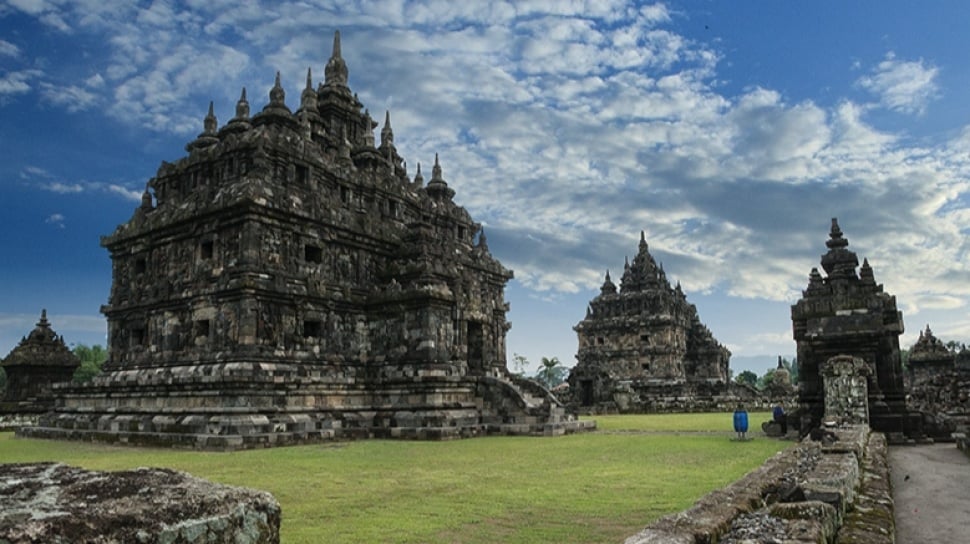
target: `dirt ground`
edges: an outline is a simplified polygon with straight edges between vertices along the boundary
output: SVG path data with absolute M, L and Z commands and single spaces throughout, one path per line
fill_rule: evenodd
M 889 458 L 895 506 L 896 540 L 897 544 L 970 544 L 970 458 L 950 443 L 928 445 L 906 446 L 894 446 L 889 449 Z

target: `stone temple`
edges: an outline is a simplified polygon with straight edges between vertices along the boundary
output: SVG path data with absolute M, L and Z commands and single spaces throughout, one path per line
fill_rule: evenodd
M 729 392 L 729 351 L 715 340 L 711 332 L 700 320 L 695 306 L 689 303 L 679 284 L 671 286 L 662 267 L 655 262 L 642 231 L 638 251 L 631 264 L 627 261 L 618 289 L 607 272 L 599 295 L 589 303 L 586 317 L 574 327 L 578 337 L 577 363 L 570 373 L 569 382 L 573 402 L 583 411 L 605 411 L 636 412 L 714 410 L 728 407 L 717 404 L 730 403 L 725 397 Z
M 375 146 L 375 122 L 350 88 L 337 32 L 322 84 L 314 88 L 310 70 L 295 113 L 287 106 L 278 73 L 266 105 L 252 117 L 244 88 L 233 119 L 219 128 L 211 103 L 202 133 L 186 146 L 187 155 L 173 163 L 163 162 L 131 219 L 101 241 L 111 254 L 113 279 L 109 302 L 101 308 L 108 321 L 109 359 L 90 385 L 61 388 L 57 408 L 37 427 L 22 430 L 25 435 L 221 448 L 282 444 L 337 436 L 368 437 L 451 438 L 489 433 L 558 434 L 584 426 L 564 416 L 562 405 L 538 385 L 511 376 L 506 369 L 505 339 L 509 326 L 503 289 L 513 274 L 491 255 L 482 229 L 455 200 L 437 156 L 426 185 L 419 166 L 411 178 L 396 147 L 388 112 Z
M 865 258 L 860 268 L 856 254 L 850 250 L 836 219 L 832 219 L 827 252 L 820 258 L 825 277 L 815 267 L 811 270 L 808 286 L 791 310 L 799 367 L 799 424 L 803 434 L 821 425 L 823 418 L 838 417 L 841 410 L 855 414 L 863 409 L 855 403 L 858 399 L 866 404 L 868 422 L 874 430 L 889 433 L 891 437 L 918 436 L 921 432 L 920 416 L 906 408 L 904 380 L 898 337 L 904 330 L 902 315 L 897 309 L 895 297 L 888 294 L 875 280 L 873 270 Z M 853 404 L 840 409 L 837 404 L 843 400 Z M 832 388 L 826 382 L 826 376 L 831 378 Z
M 27 414 L 43 412 L 53 407 L 52 384 L 70 381 L 74 373 L 80 365 L 79 359 L 73 354 L 60 335 L 53 330 L 47 318 L 47 310 L 42 310 L 40 318 L 33 330 L 0 362 L 7 376 L 7 387 L 0 401 L 0 417 L 4 414 Z

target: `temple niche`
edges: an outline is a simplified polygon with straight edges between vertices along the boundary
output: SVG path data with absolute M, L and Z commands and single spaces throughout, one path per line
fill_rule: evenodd
M 599 295 L 590 301 L 585 319 L 575 326 L 578 338 L 577 364 L 570 373 L 569 380 L 572 402 L 585 412 L 640 412 L 718 409 L 722 403 L 733 404 L 724 397 L 732 392 L 729 376 L 730 352 L 715 340 L 709 329 L 700 321 L 695 306 L 689 303 L 679 283 L 672 288 L 663 269 L 655 262 L 642 231 L 638 251 L 631 264 L 626 262 L 618 289 L 607 272 Z
M 71 351 L 60 336 L 52 329 L 44 309 L 35 327 L 1 362 L 7 378 L 7 385 L 0 402 L 0 414 L 24 414 L 37 413 L 49 410 L 54 404 L 52 384 L 70 381 L 80 364 L 79 360 Z
M 348 71 L 337 32 L 323 82 L 315 87 L 309 69 L 296 112 L 291 111 L 278 73 L 265 106 L 253 116 L 243 88 L 232 119 L 220 128 L 211 103 L 200 135 L 186 146 L 187 156 L 161 165 L 130 220 L 100 241 L 111 255 L 113 279 L 109 301 L 102 309 L 108 320 L 109 356 L 102 375 L 61 395 L 56 411 L 38 427 L 24 430 L 27 435 L 227 448 L 282 444 L 338 436 L 446 438 L 492 433 L 558 434 L 588 425 L 568 420 L 556 398 L 510 375 L 506 368 L 507 305 L 503 288 L 514 275 L 492 256 L 481 226 L 455 200 L 437 155 L 426 183 L 419 163 L 412 177 L 397 148 L 389 111 L 375 143 L 376 122 L 348 86 Z
M 799 367 L 799 422 L 802 434 L 821 425 L 826 408 L 833 405 L 826 398 L 826 369 L 838 367 L 843 377 L 846 365 L 838 366 L 839 361 L 856 360 L 864 362 L 864 368 L 859 369 L 859 377 L 864 377 L 869 423 L 874 430 L 888 433 L 893 440 L 902 439 L 903 435 L 918 436 L 921 432 L 920 416 L 906 408 L 904 380 L 899 347 L 899 336 L 904 330 L 902 315 L 897 309 L 895 297 L 883 292 L 883 286 L 875 282 L 873 270 L 865 258 L 860 268 L 856 253 L 847 249 L 848 241 L 843 234 L 835 218 L 831 222 L 830 239 L 825 243 L 829 250 L 821 258 L 824 278 L 815 267 L 810 271 L 808 288 L 803 291 L 803 297 L 792 306 L 793 336 L 796 342 Z

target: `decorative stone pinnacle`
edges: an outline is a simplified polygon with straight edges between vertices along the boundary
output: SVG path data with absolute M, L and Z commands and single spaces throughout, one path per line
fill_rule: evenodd
M 393 145 L 393 131 L 391 127 L 389 110 L 386 110 L 385 121 L 384 126 L 381 132 L 381 146 L 387 145 L 389 146 Z
M 246 97 L 246 88 L 242 87 L 241 95 L 236 105 L 236 114 L 235 119 L 240 120 L 248 120 L 250 113 L 250 107 Z
M 278 70 L 276 73 L 274 85 L 269 94 L 271 105 L 285 105 L 285 92 L 281 84 L 280 72 Z
M 325 68 L 325 85 L 331 85 L 346 86 L 348 81 L 349 71 L 345 62 L 342 58 L 341 53 L 340 34 L 338 29 L 334 34 L 332 54 Z
M 424 179 L 421 172 L 421 166 L 419 161 L 417 164 L 416 173 L 414 179 L 414 183 L 419 186 L 423 184 L 424 180 Z
M 208 112 L 204 120 L 204 134 L 215 134 L 218 124 L 216 116 L 214 114 L 214 104 L 211 100 L 209 104 Z
M 432 172 L 432 182 L 444 182 L 442 175 L 442 169 L 439 162 L 439 157 L 437 152 L 435 155 L 435 161 Z
M 843 233 L 839 227 L 837 218 L 832 218 L 831 223 L 830 238 L 825 245 L 831 249 L 838 248 L 843 248 L 848 246 L 848 240 L 843 237 Z

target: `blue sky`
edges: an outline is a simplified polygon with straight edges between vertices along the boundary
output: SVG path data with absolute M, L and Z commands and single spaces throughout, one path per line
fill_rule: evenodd
M 281 71 L 289 105 L 295 106 L 308 67 L 321 77 L 335 30 L 340 30 L 352 88 L 376 118 L 390 109 L 396 145 L 409 164 L 430 165 L 436 152 L 457 200 L 485 225 L 491 250 L 517 275 L 505 293 L 511 305 L 508 350 L 533 360 L 552 355 L 572 366 L 576 349 L 575 326 L 609 269 L 619 276 L 625 256 L 635 254 L 641 229 L 670 279 L 679 282 L 715 336 L 735 353 L 734 371 L 760 368 L 747 357 L 795 354 L 789 311 L 820 259 L 832 217 L 838 217 L 853 250 L 869 259 L 878 281 L 896 297 L 908 329 L 901 342 L 907 348 L 927 323 L 942 340 L 970 341 L 970 262 L 966 235 L 970 224 L 970 67 L 965 58 L 970 48 L 970 4 L 963 2 L 626 2 L 621 0 L 484 2 L 191 0 L 185 1 L 11 0 L 0 2 L 0 215 L 0 357 L 8 353 L 46 307 L 54 327 L 70 342 L 103 343 L 105 324 L 98 311 L 110 288 L 110 260 L 98 240 L 130 217 L 142 189 L 163 160 L 176 161 L 199 132 L 210 99 L 221 124 L 228 120 L 243 85 L 255 111 L 264 105 L 276 71 Z

